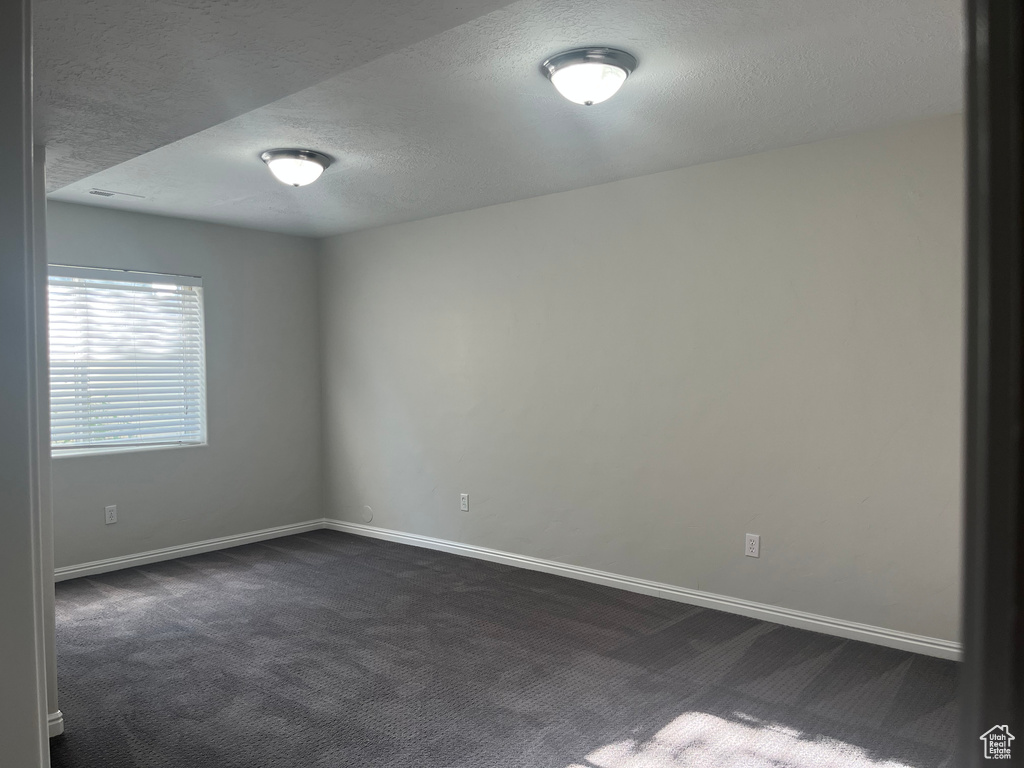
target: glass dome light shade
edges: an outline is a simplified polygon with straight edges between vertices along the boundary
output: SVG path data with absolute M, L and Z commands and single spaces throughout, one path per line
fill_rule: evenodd
M 612 65 L 594 62 L 584 62 L 563 67 L 551 75 L 552 83 L 562 96 L 575 103 L 589 106 L 603 102 L 615 94 L 626 80 L 627 74 L 623 69 Z
M 262 154 L 261 158 L 267 165 L 274 177 L 284 184 L 297 187 L 309 184 L 317 180 L 330 164 L 330 159 L 320 153 L 307 150 L 268 150 Z
M 564 52 L 550 58 L 542 64 L 542 70 L 562 96 L 575 103 L 590 106 L 607 100 L 618 91 L 637 64 L 635 57 L 624 51 L 608 48 L 582 48 Z

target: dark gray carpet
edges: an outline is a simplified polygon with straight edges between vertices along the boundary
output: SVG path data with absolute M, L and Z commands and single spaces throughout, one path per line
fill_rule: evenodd
M 51 741 L 54 768 L 248 768 L 273 767 L 506 768 L 727 768 L 844 768 L 952 765 L 957 664 L 510 567 L 328 531 L 317 532 L 62 583 L 57 586 L 57 637 L 61 699 L 68 733 Z

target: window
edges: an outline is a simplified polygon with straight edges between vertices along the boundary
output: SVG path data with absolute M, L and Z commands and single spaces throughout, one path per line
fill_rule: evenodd
M 49 269 L 49 325 L 52 452 L 54 456 L 138 449 L 148 447 L 204 444 L 206 440 L 205 354 L 202 285 L 200 278 L 88 268 L 54 266 Z

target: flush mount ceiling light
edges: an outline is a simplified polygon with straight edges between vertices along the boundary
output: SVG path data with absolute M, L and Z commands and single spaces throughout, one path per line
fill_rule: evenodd
M 588 106 L 603 102 L 616 93 L 637 65 L 637 58 L 624 51 L 603 47 L 573 49 L 556 55 L 542 63 L 542 70 L 562 96 L 575 103 Z
M 330 158 L 321 153 L 309 150 L 297 149 L 275 149 L 263 152 L 260 157 L 267 165 L 273 175 L 284 184 L 297 187 L 309 184 L 316 180 L 331 164 Z

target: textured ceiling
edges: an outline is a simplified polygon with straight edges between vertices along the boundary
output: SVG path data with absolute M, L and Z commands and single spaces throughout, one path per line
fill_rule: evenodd
M 510 0 L 256 0 L 33 0 L 37 140 L 47 145 L 49 188 L 60 187 L 264 105 L 379 56 L 390 53 L 506 5 Z
M 962 106 L 961 4 L 959 0 L 731 0 L 519 0 L 425 39 L 386 53 L 294 93 L 85 178 L 50 195 L 55 199 L 311 235 L 325 235 L 524 198 L 961 110 Z M 539 62 L 556 51 L 581 44 L 614 45 L 635 53 L 641 64 L 616 97 L 600 105 L 583 108 L 563 100 L 539 72 Z M 258 159 L 261 149 L 296 145 L 323 151 L 338 159 L 316 184 L 296 190 L 276 183 Z M 92 186 L 137 195 L 143 198 L 99 198 L 86 194 Z M 274 53 L 301 71 L 306 56 L 285 47 Z M 188 99 L 173 104 L 179 111 L 188 108 Z

